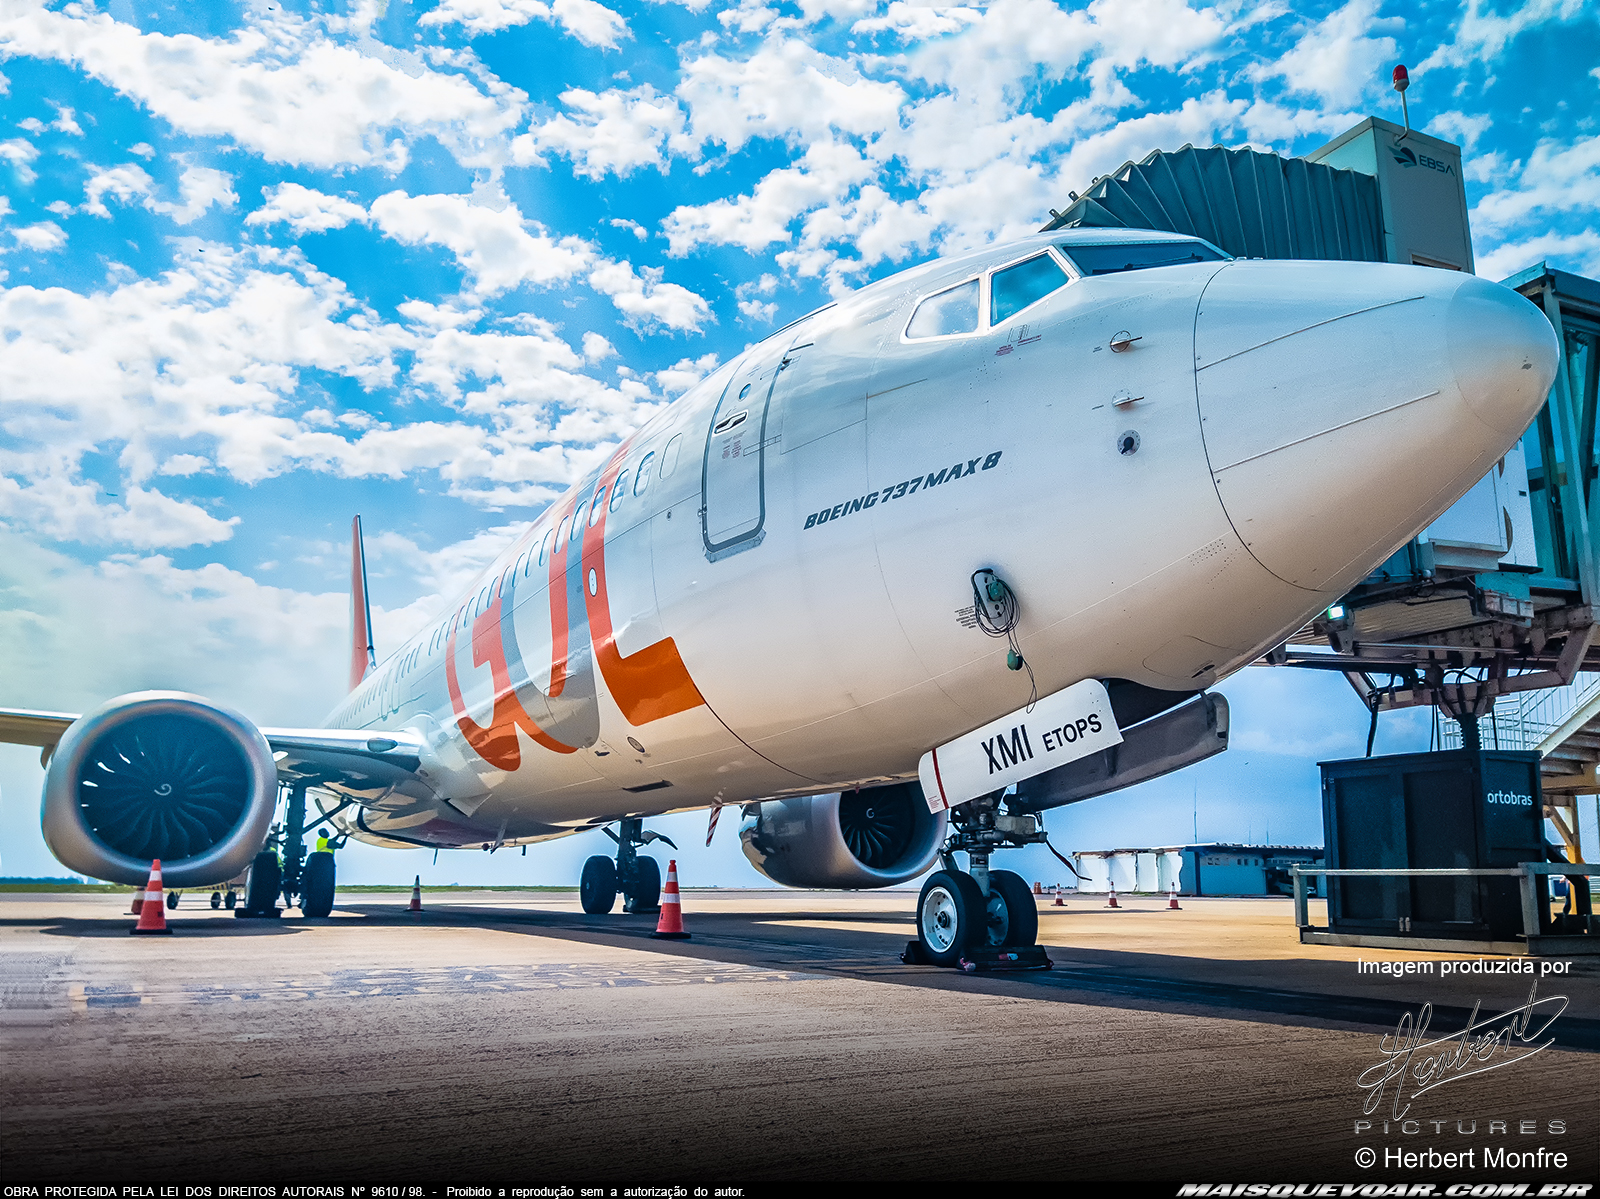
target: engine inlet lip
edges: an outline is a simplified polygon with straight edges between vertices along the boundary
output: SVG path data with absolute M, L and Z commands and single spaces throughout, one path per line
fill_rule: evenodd
M 100 841 L 89 826 L 79 805 L 79 778 L 88 757 L 102 737 L 132 718 L 159 715 L 178 716 L 207 724 L 234 742 L 245 762 L 249 794 L 243 815 L 229 836 L 197 856 L 163 864 L 164 881 L 173 890 L 223 881 L 242 872 L 264 841 L 275 808 L 277 773 L 270 748 L 257 726 L 234 709 L 188 692 L 148 691 L 119 696 L 73 722 L 57 745 L 46 776 L 40 826 L 49 850 L 68 867 L 108 881 L 137 885 L 147 879 L 151 862 L 134 858 Z

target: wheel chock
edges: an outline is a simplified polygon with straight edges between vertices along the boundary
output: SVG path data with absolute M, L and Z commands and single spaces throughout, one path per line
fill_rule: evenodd
M 1048 970 L 1053 968 L 1053 963 L 1040 945 L 1026 946 L 1005 946 L 994 948 L 970 949 L 964 953 L 958 963 L 960 969 L 967 973 Z

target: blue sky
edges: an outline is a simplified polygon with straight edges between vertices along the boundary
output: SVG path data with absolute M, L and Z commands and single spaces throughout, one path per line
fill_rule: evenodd
M 842 0 L 603 4 L 590 0 L 394 0 L 387 4 L 0 3 L 0 704 L 77 711 L 127 689 L 176 686 L 235 703 L 265 724 L 316 723 L 338 698 L 346 633 L 344 534 L 355 511 L 366 520 L 380 652 L 422 625 L 511 534 L 651 412 L 751 341 L 833 295 L 937 254 L 1032 231 L 1075 189 L 1151 149 L 1216 143 L 1304 154 L 1368 114 L 1399 117 L 1389 70 L 1408 63 L 1413 122 L 1462 146 L 1479 273 L 1499 279 L 1537 260 L 1600 277 L 1600 21 L 1578 0 L 1322 4 L 1016 0 L 962 7 Z M 1234 750 L 1194 771 L 1056 815 L 1057 843 L 1078 848 L 1189 838 L 1196 803 L 1203 837 L 1319 841 L 1315 760 L 1361 752 L 1365 715 L 1342 681 L 1254 671 L 1221 687 L 1235 705 Z M 5 873 L 51 873 L 37 830 L 38 765 L 26 750 L 0 749 L 0 849 Z M 515 859 L 443 854 L 435 878 L 571 881 L 589 841 L 573 838 Z M 695 867 L 706 882 L 752 880 L 726 827 Z M 1425 716 L 1386 716 L 1379 750 L 1425 747 Z M 360 854 L 346 876 L 413 873 L 399 858 Z M 702 815 L 658 822 L 703 841 Z

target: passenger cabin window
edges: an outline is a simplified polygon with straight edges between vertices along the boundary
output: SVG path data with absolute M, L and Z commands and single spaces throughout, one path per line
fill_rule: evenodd
M 991 326 L 1000 324 L 1071 281 L 1066 272 L 1047 252 L 1022 262 L 996 271 L 991 279 Z
M 625 469 L 619 475 L 613 486 L 609 509 L 612 513 L 616 512 L 627 490 L 628 475 Z
M 1058 247 L 1084 275 L 1102 275 L 1127 271 L 1223 260 L 1224 255 L 1199 242 L 1169 242 L 1123 243 L 1107 245 L 1088 245 L 1066 244 Z
M 924 299 L 917 307 L 906 329 L 907 339 L 924 339 L 975 332 L 978 328 L 979 308 L 979 282 L 974 279 Z
M 649 483 L 651 471 L 656 455 L 653 451 L 644 456 L 637 471 L 633 491 L 634 496 L 643 495 Z

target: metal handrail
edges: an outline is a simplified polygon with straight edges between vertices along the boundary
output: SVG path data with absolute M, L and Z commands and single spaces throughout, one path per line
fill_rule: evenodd
M 1369 869 L 1307 868 L 1297 864 L 1291 866 L 1294 888 L 1294 906 L 1297 927 L 1302 930 L 1325 931 L 1313 929 L 1309 920 L 1306 878 L 1313 876 L 1334 877 L 1460 877 L 1515 876 L 1520 878 L 1521 904 L 1524 934 L 1528 938 L 1539 937 L 1538 898 L 1535 891 L 1535 877 L 1552 875 L 1575 876 L 1600 875 L 1600 867 L 1587 863 L 1543 862 L 1524 862 L 1515 867 L 1489 868 L 1415 868 Z

